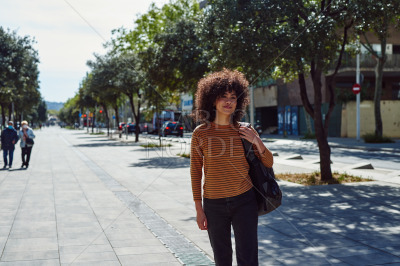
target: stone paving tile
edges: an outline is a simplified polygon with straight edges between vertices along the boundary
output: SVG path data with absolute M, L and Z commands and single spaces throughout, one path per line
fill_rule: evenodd
M 109 252 L 87 252 L 86 250 L 82 253 L 77 253 L 73 254 L 73 253 L 60 255 L 61 264 L 62 263 L 73 263 L 73 265 L 76 261 L 77 263 L 84 262 L 99 262 L 114 261 L 118 261 L 118 259 L 116 255 L 113 251 Z
M 96 261 L 90 262 L 87 261 L 83 262 L 75 262 L 71 264 L 65 263 L 61 263 L 61 266 L 81 266 L 121 266 L 121 263 L 118 261 Z
M 9 234 L 11 229 L 11 225 L 3 225 L 1 226 L 0 224 L 0 240 L 3 237 L 8 237 Z
M 129 255 L 148 254 L 150 257 L 154 254 L 167 253 L 171 253 L 164 247 L 159 245 L 155 246 L 151 246 L 149 245 L 147 246 L 127 247 L 118 248 L 114 248 L 115 253 L 119 256 L 124 255 Z
M 44 260 L 55 259 L 59 259 L 59 254 L 58 249 L 52 250 L 48 249 L 41 251 L 33 250 L 29 250 L 19 249 L 18 251 L 8 252 L 10 251 L 5 251 L 2 256 L 2 261 L 12 261 L 33 260 Z
M 376 265 L 391 264 L 395 263 L 400 264 L 400 257 L 385 253 L 379 252 L 381 253 L 375 253 L 365 254 L 361 255 L 347 256 L 340 257 L 340 260 L 351 265 Z
M 91 245 L 87 246 L 83 245 L 75 246 L 60 246 L 59 253 L 60 251 L 60 255 L 71 254 L 78 254 L 82 252 L 86 252 L 90 253 L 95 252 L 112 252 L 113 250 L 113 248 L 108 244 L 104 244 L 102 245 Z
M 140 239 L 135 239 L 115 240 L 110 240 L 110 242 L 112 246 L 114 249 L 119 248 L 130 247 L 134 247 L 151 246 L 159 244 L 160 242 L 159 240 L 153 237 L 154 238 Z
M 181 265 L 174 256 L 170 253 L 162 253 L 158 254 L 151 254 L 151 256 L 148 255 L 150 254 L 127 255 L 123 255 L 119 256 L 120 262 L 121 260 L 122 265 Z
M 25 251 L 39 251 L 54 250 L 58 250 L 57 238 L 33 238 L 17 239 L 9 238 L 6 245 L 4 252 L 18 252 L 22 250 Z
M 57 259 L 51 259 L 47 260 L 40 260 L 22 261 L 3 262 L 0 262 L 0 266 L 58 266 L 60 265 L 60 261 Z
M 304 255 L 304 254 L 300 256 L 290 257 L 280 258 L 276 258 L 277 261 L 280 262 L 285 265 L 340 265 L 344 264 L 342 261 L 335 258 L 329 256 L 325 257 L 321 257 L 312 255 Z

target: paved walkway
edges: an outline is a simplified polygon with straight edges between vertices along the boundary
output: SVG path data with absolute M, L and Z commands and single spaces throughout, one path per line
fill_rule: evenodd
M 175 142 L 173 147 L 162 149 L 146 149 L 132 143 L 124 143 L 97 136 L 91 136 L 82 131 L 72 131 L 53 128 L 38 130 L 29 170 L 0 171 L 0 265 L 212 265 L 212 253 L 206 232 L 197 229 L 191 193 L 188 159 L 175 156 L 176 153 L 188 153 L 188 144 Z M 386 180 L 357 184 L 308 187 L 281 182 L 284 198 L 283 206 L 273 213 L 259 219 L 259 256 L 261 265 L 337 265 L 359 265 L 395 263 L 400 264 L 400 185 Z M 310 166 L 282 160 L 275 164 L 275 171 L 311 171 Z M 20 164 L 20 150 L 16 149 L 14 167 Z

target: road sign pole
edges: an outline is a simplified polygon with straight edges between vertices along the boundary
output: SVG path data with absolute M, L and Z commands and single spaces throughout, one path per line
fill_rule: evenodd
M 357 141 L 360 141 L 360 94 L 361 94 L 360 92 L 356 94 L 356 119 L 357 137 Z M 356 83 L 359 84 L 360 84 L 360 50 L 357 54 L 356 58 L 357 62 L 356 77 Z M 359 46 L 359 42 L 358 40 L 358 44 Z
M 250 122 L 253 127 L 254 127 L 254 106 L 255 108 L 254 101 L 254 87 L 252 86 L 249 87 L 250 91 Z

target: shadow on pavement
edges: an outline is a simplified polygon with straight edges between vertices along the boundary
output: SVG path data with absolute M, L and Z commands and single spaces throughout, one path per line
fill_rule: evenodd
M 114 142 L 108 142 L 96 143 L 84 144 L 80 144 L 72 145 L 75 147 L 98 147 L 115 146 L 132 146 L 136 144 L 130 143 L 116 142 L 112 141 Z
M 190 166 L 190 161 L 184 158 L 176 157 L 178 158 L 164 157 L 155 157 L 150 158 L 146 158 L 140 159 L 141 160 L 137 163 L 133 163 L 128 166 L 133 167 L 137 167 L 156 168 L 174 169 L 179 168 L 186 168 Z
M 15 171 L 25 171 L 28 169 L 24 168 L 12 168 L 10 169 L 4 169 L 2 170 Z
M 271 256 L 278 261 L 285 264 L 291 261 L 301 264 L 303 259 L 309 262 L 336 258 L 345 263 L 365 265 L 366 255 L 374 253 L 375 259 L 381 262 L 400 262 L 400 230 L 398 230 L 400 222 L 400 187 L 382 185 L 369 182 L 355 185 L 335 185 L 312 187 L 289 187 L 282 184 L 283 198 L 282 207 L 267 215 L 260 217 L 259 222 L 259 228 L 260 250 L 266 258 Z M 375 264 L 373 257 L 370 264 Z

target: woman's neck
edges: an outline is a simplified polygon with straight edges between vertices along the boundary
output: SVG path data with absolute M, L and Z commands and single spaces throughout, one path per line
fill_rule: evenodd
M 230 116 L 222 115 L 217 112 L 214 122 L 215 124 L 222 125 L 229 125 L 230 123 Z

